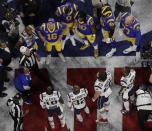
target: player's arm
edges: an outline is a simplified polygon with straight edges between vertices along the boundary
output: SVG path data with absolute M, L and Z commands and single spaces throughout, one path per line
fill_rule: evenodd
M 36 49 L 31 48 L 31 49 L 34 53 L 37 60 L 40 61 L 40 57 L 39 54 L 38 54 Z
M 62 97 L 60 95 L 59 102 L 62 104 L 64 104 L 64 101 Z
M 47 42 L 47 41 L 43 35 L 42 32 L 43 29 L 41 29 L 46 27 L 44 27 L 45 25 L 46 24 L 42 24 L 42 26 L 38 28 L 37 27 L 36 33 L 37 33 L 39 37 L 44 43 L 45 45 Z
M 40 31 L 37 31 L 38 35 L 40 38 L 44 43 L 45 45 L 47 42 L 45 38 Z
M 93 36 L 94 34 L 95 36 L 96 32 L 94 21 L 92 17 L 90 21 L 89 21 L 92 32 Z
M 40 104 L 43 109 L 47 108 L 46 107 L 45 102 L 43 100 L 43 94 L 40 94 L 39 98 L 40 96 Z
M 84 87 L 85 95 L 86 95 L 85 100 L 89 99 L 88 98 L 88 90 L 85 88 Z
M 67 95 L 68 103 L 68 107 L 71 108 L 72 108 L 72 102 L 70 98 L 70 94 Z
M 96 90 L 94 95 L 92 99 L 93 102 L 95 102 L 101 94 L 101 91 L 98 91 Z
M 30 90 L 31 88 L 29 81 L 27 80 L 22 79 L 22 83 L 24 90 Z
M 121 19 L 119 28 L 115 30 L 115 34 L 116 34 L 118 34 L 114 36 L 118 37 L 116 36 L 118 35 L 122 36 L 123 34 L 123 30 L 124 26 L 123 25 L 123 21 Z M 117 32 L 118 32 L 119 33 L 117 33 Z
M 136 32 L 136 44 L 135 45 L 139 46 L 141 38 L 141 34 L 140 27 L 138 24 L 135 28 Z
M 58 34 L 59 36 L 58 40 L 61 41 L 63 37 L 63 32 L 66 27 L 66 25 L 62 23 L 56 23 L 58 24 L 59 34 Z

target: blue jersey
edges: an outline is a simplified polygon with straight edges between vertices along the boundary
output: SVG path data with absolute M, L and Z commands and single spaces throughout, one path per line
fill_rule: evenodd
M 22 93 L 23 92 L 25 91 L 24 87 L 27 86 L 29 86 L 31 83 L 32 82 L 31 75 L 20 74 L 19 73 L 15 79 L 15 86 L 18 91 Z
M 113 16 L 107 17 L 101 17 L 102 21 L 103 21 L 103 25 L 102 28 L 107 31 L 111 31 L 110 27 L 109 23 L 110 25 L 110 21 L 111 22 L 115 23 L 115 18 L 113 14 L 111 15 Z
M 78 14 L 77 6 L 75 4 L 67 2 L 67 3 L 57 8 L 56 14 L 59 18 L 60 17 L 61 20 L 66 23 L 70 23 L 74 22 Z M 67 15 L 65 12 L 65 8 L 68 8 L 66 7 L 70 8 L 70 11 Z
M 52 43 L 53 42 L 57 42 L 60 36 L 61 34 L 62 36 L 63 29 L 67 28 L 66 27 L 66 25 L 65 24 L 61 24 L 58 22 L 54 22 L 54 26 L 53 30 L 50 30 L 49 23 L 48 21 L 48 23 L 44 23 L 41 25 L 42 26 L 38 28 L 38 31 L 40 31 L 47 41 Z
M 129 15 L 124 15 L 126 16 L 122 17 L 120 24 L 120 28 L 124 31 L 123 32 L 127 37 L 132 38 L 136 38 L 136 45 L 139 45 L 141 38 L 141 34 L 140 25 L 138 21 L 134 18 L 134 20 L 131 25 L 127 26 L 125 26 L 124 21 L 125 23 L 125 18 Z
M 88 15 L 87 15 L 85 24 L 84 22 L 80 22 L 78 18 L 77 23 L 77 30 L 82 33 L 82 34 L 87 35 L 93 34 L 91 27 L 94 25 L 94 21 L 92 17 Z

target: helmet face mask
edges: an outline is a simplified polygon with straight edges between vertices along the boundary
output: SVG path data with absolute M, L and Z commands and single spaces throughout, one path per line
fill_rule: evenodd
M 80 92 L 80 87 L 78 85 L 74 85 L 73 88 L 73 93 L 75 94 L 79 94 Z
M 49 86 L 46 91 L 47 94 L 49 95 L 53 94 L 53 88 L 50 86 Z
M 104 72 L 98 72 L 97 75 L 97 79 L 100 81 L 105 81 L 107 78 L 107 74 L 104 70 Z

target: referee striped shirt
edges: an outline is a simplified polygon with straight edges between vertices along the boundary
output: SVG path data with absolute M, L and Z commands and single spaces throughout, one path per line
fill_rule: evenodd
M 30 56 L 23 55 L 20 60 L 19 63 L 21 66 L 25 66 L 26 67 L 31 68 L 35 65 L 37 64 L 36 55 L 35 57 L 34 50 L 32 50 Z
M 14 118 L 19 118 L 23 117 L 23 113 L 20 105 L 14 104 L 10 107 L 10 112 L 9 110 L 10 115 Z
M 118 2 L 116 3 L 124 7 L 131 7 L 131 0 L 119 0 L 115 1 Z M 134 0 L 132 0 L 132 1 L 133 1 Z

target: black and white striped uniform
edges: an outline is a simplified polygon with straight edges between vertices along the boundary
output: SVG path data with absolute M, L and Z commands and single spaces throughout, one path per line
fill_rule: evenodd
M 138 113 L 137 111 L 138 121 L 139 125 L 142 131 L 145 131 L 146 130 L 144 126 L 144 124 L 147 120 L 150 114 L 152 114 L 152 98 L 149 92 L 139 89 L 138 89 L 136 93 L 137 94 L 136 105 L 137 109 Z
M 31 51 L 31 55 L 29 56 L 23 55 L 20 60 L 19 63 L 22 67 L 23 66 L 27 67 L 33 71 L 34 73 L 39 75 L 39 70 L 37 61 L 35 53 L 35 51 L 33 48 Z
M 20 105 L 18 105 L 14 103 L 14 105 L 13 103 L 10 107 L 9 113 L 12 118 L 14 121 L 14 131 L 20 131 L 21 130 L 21 126 L 23 122 L 23 112 Z

